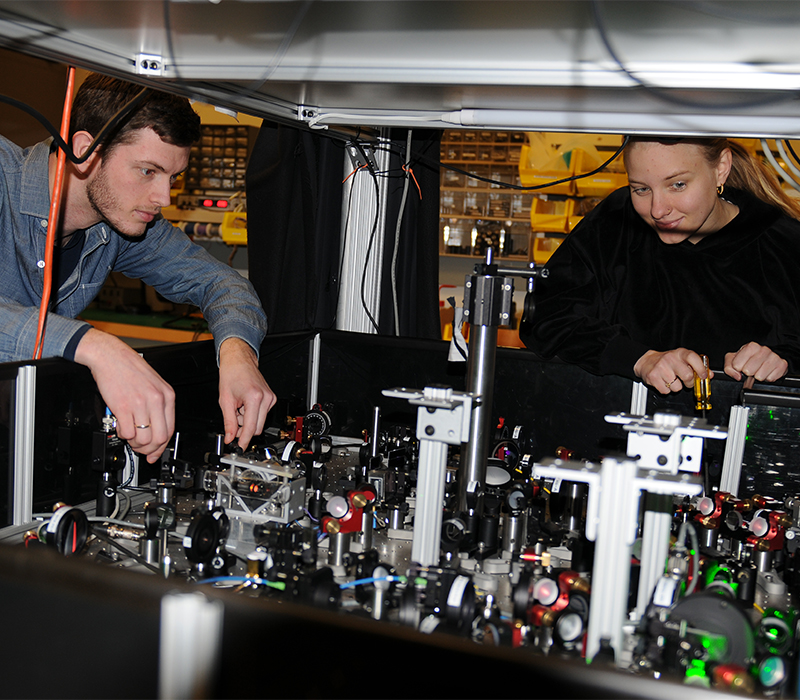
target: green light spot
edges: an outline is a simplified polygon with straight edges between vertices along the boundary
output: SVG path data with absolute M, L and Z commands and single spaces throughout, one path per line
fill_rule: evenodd
M 710 660 L 715 661 L 720 661 L 725 658 L 728 646 L 726 637 L 724 635 L 702 634 L 700 637 L 701 644 L 707 652 Z
M 698 660 L 692 660 L 686 671 L 684 682 L 688 685 L 692 685 L 706 687 L 710 687 L 710 680 L 707 675 L 705 662 Z

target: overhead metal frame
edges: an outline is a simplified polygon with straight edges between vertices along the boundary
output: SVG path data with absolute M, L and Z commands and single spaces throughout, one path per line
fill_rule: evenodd
M 233 2 L 146 0 L 0 0 L 0 45 L 35 55 L 154 84 L 240 111 L 321 128 L 332 125 L 496 128 L 532 130 L 722 134 L 792 138 L 800 131 L 797 97 L 800 86 L 800 4 L 773 0 L 709 2 L 590 0 L 256 0 Z M 143 68 L 137 61 L 143 54 L 152 60 Z

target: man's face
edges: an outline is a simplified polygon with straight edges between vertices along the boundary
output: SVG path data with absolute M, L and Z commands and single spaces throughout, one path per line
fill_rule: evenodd
M 163 207 L 170 203 L 170 189 L 175 179 L 188 166 L 189 148 L 172 145 L 165 142 L 150 128 L 138 130 L 130 142 L 116 146 L 109 156 L 102 159 L 87 185 L 87 197 L 92 207 L 102 219 L 120 233 L 130 236 L 141 236 Z

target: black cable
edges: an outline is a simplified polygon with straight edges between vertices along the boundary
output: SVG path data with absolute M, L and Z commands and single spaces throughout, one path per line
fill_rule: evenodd
M 313 0 L 305 0 L 293 19 L 278 48 L 273 58 L 262 77 L 252 83 L 239 96 L 249 97 L 262 87 L 264 83 L 268 80 L 281 63 L 299 28 L 308 11 L 313 3 Z
M 120 484 L 119 488 L 127 488 L 132 482 L 135 475 L 135 466 L 134 455 L 132 449 L 126 441 L 125 446 L 126 454 L 130 464 L 130 473 L 128 477 L 124 483 Z
M 542 184 L 531 186 L 526 186 L 495 180 L 491 178 L 478 175 L 474 173 L 440 161 L 425 157 L 418 153 L 413 161 L 412 169 L 416 164 L 421 163 L 427 167 L 438 166 L 457 173 L 463 174 L 471 178 L 497 186 L 501 189 L 505 189 L 521 191 L 534 191 L 595 175 L 603 170 L 621 154 L 629 141 L 631 136 L 627 135 L 623 139 L 623 143 L 610 158 L 593 170 Z M 404 157 L 404 151 L 383 147 L 375 147 L 375 150 L 380 150 Z
M 611 45 L 600 10 L 601 0 L 592 0 L 592 9 L 596 28 L 603 44 L 609 54 L 622 72 L 640 87 L 653 96 L 668 103 L 681 106 L 706 110 L 710 108 L 730 110 L 768 105 L 783 101 L 796 99 L 797 91 L 791 91 L 767 98 L 761 98 L 752 100 L 718 104 L 712 103 L 702 103 L 681 98 L 667 92 L 665 88 L 650 85 L 642 80 L 628 69 Z
M 789 139 L 785 139 L 784 142 L 787 147 L 787 148 L 794 159 L 799 165 L 800 163 L 800 159 L 794 150 Z
M 366 274 L 368 265 L 376 235 L 379 221 L 380 207 L 380 198 L 379 187 L 377 181 L 377 177 L 374 170 L 364 155 L 368 170 L 372 178 L 375 190 L 375 194 L 376 200 L 375 205 L 376 211 L 362 272 L 360 295 L 361 297 L 362 306 L 376 333 L 380 333 L 379 327 L 376 321 L 372 315 L 366 303 L 365 296 Z M 362 149 L 356 144 L 360 150 Z M 381 264 L 379 260 L 377 264 Z
M 419 163 L 434 172 L 439 168 L 442 164 L 439 159 L 430 158 L 425 155 L 430 148 L 437 142 L 436 138 L 430 137 L 427 141 L 423 150 L 416 152 L 412 151 L 408 166 L 413 170 Z M 406 149 L 404 144 L 389 146 L 378 144 L 372 144 L 373 150 L 387 152 L 392 155 L 395 155 L 405 163 L 406 159 Z M 401 169 L 398 173 L 398 177 L 405 177 L 405 174 Z M 436 130 L 437 137 L 440 131 Z
M 183 85 L 185 89 L 190 90 L 189 86 L 185 82 L 180 74 L 178 63 L 175 56 L 173 40 L 173 35 L 171 23 L 170 0 L 163 0 L 163 11 L 164 25 L 167 43 L 168 54 L 174 70 L 176 80 L 179 84 Z
M 65 143 L 57 129 L 39 112 L 25 103 L 5 95 L 0 94 L 0 101 L 20 109 L 39 121 L 53 137 L 55 145 L 65 152 L 68 159 L 75 164 L 81 164 L 87 160 L 111 131 L 134 109 L 138 106 L 152 90 L 146 87 L 138 93 L 116 113 L 107 122 L 96 136 L 82 156 L 77 157 L 69 145 Z
M 553 186 L 577 180 L 597 174 L 603 170 L 621 154 L 627 145 L 630 139 L 630 135 L 625 135 L 622 144 L 606 161 L 596 168 L 588 172 L 575 175 L 534 186 L 525 186 L 494 180 L 490 178 L 481 176 L 471 172 L 446 163 L 438 162 L 439 166 L 458 173 L 463 174 L 473 179 L 496 185 L 501 189 L 507 189 L 521 191 L 532 191 L 544 189 Z M 421 159 L 430 162 L 435 162 L 429 159 Z

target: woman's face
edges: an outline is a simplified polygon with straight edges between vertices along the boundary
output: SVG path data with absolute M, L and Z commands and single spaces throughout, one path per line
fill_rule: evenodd
M 730 170 L 731 154 L 729 149 L 724 150 L 716 166 L 710 165 L 704 157 L 700 146 L 690 143 L 663 144 L 656 142 L 636 142 L 626 151 L 625 160 L 630 186 L 632 203 L 636 211 L 658 234 L 662 241 L 669 244 L 679 243 L 687 239 L 695 243 L 705 235 L 718 230 L 727 223 L 730 217 L 717 193 L 717 186 L 724 184 Z

